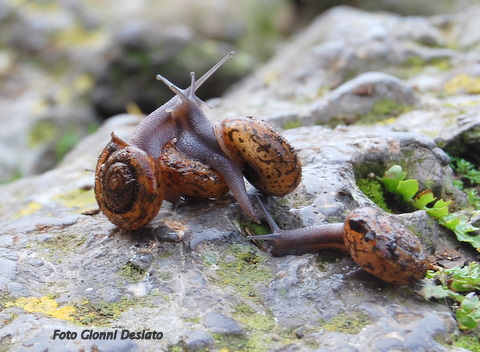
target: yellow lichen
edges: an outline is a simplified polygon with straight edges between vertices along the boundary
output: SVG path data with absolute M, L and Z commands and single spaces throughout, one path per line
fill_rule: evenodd
M 25 216 L 30 215 L 37 212 L 42 208 L 42 204 L 41 204 L 37 202 L 30 202 L 27 206 L 18 212 L 12 217 L 16 218 L 20 218 Z
M 75 308 L 71 306 L 58 307 L 58 303 L 50 297 L 45 296 L 40 298 L 32 297 L 23 297 L 19 298 L 14 302 L 8 302 L 5 307 L 10 307 L 14 306 L 19 307 L 30 313 L 42 313 L 53 317 L 59 319 L 69 321 L 73 321 L 73 316 L 76 312 Z
M 92 209 L 97 207 L 97 205 L 93 189 L 88 190 L 80 189 L 74 189 L 74 190 L 63 193 L 54 197 L 54 200 L 58 201 L 65 207 L 70 209 L 74 212 L 78 212 L 81 213 Z
M 444 84 L 444 89 L 447 94 L 454 94 L 460 92 L 464 92 L 468 94 L 480 94 L 480 77 L 475 77 L 468 75 L 464 73 L 461 73 L 456 75 Z

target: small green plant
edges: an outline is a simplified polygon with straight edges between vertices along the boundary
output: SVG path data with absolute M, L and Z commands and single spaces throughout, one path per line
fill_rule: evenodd
M 440 300 L 446 300 L 455 312 L 459 328 L 466 330 L 475 329 L 480 323 L 480 301 L 477 294 L 480 289 L 480 265 L 475 262 L 467 266 L 459 266 L 449 269 L 439 268 L 427 272 L 425 283 L 419 294 L 428 299 L 434 298 Z M 480 235 L 470 235 L 471 232 L 479 230 L 464 217 L 454 213 L 449 213 L 448 207 L 450 203 L 441 199 L 436 199 L 430 189 L 420 192 L 417 179 L 406 179 L 406 174 L 399 165 L 395 165 L 385 172 L 385 176 L 379 179 L 388 191 L 402 196 L 405 201 L 417 208 L 425 211 L 442 225 L 450 229 L 455 233 L 458 240 L 469 243 L 480 252 Z M 469 173 L 474 178 L 473 173 Z
M 451 165 L 457 176 L 454 181 L 454 185 L 461 190 L 467 195 L 469 203 L 477 210 L 480 210 L 480 195 L 477 193 L 480 189 L 480 170 L 476 169 L 474 164 L 464 159 L 452 157 L 451 160 Z
M 453 301 L 452 307 L 455 312 L 457 321 L 460 328 L 465 330 L 474 329 L 480 324 L 480 302 L 476 292 L 480 291 L 480 264 L 473 262 L 466 266 L 458 266 L 448 269 L 439 268 L 437 271 L 429 270 L 427 274 L 427 279 L 425 284 L 419 293 L 423 296 L 428 299 L 434 298 L 440 300 L 447 300 L 449 299 Z
M 480 229 L 472 225 L 466 217 L 456 213 L 449 213 L 448 207 L 451 202 L 435 198 L 431 189 L 425 190 L 419 193 L 418 181 L 415 179 L 406 179 L 406 174 L 399 165 L 395 165 L 386 171 L 384 177 L 379 179 L 383 183 L 387 190 L 393 193 L 401 195 L 405 201 L 409 203 L 418 209 L 426 211 L 428 215 L 436 219 L 440 225 L 444 226 L 452 230 L 459 241 L 471 243 L 470 244 L 480 252 L 480 236 L 469 234 Z

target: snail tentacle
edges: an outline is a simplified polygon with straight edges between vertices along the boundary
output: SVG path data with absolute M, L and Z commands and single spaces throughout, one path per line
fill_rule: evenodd
M 177 138 L 176 147 L 182 152 L 191 157 L 206 163 L 220 173 L 237 201 L 248 216 L 255 222 L 259 222 L 248 196 L 243 179 L 243 174 L 242 169 L 233 163 L 222 151 L 215 136 L 214 127 L 204 114 L 199 104 L 202 101 L 194 94 L 195 80 L 195 75 L 191 74 L 192 79 L 190 89 L 187 96 L 185 92 L 172 85 L 171 88 L 177 95 L 181 101 L 172 111 L 171 115 L 177 127 Z M 169 81 L 161 79 L 165 84 L 169 85 Z
M 343 238 L 343 234 L 344 228 L 342 223 L 337 223 L 325 224 L 300 228 L 291 230 L 284 230 L 280 229 L 267 209 L 257 196 L 258 201 L 273 234 L 251 236 L 247 236 L 247 240 L 263 240 L 267 241 L 267 249 L 273 256 L 282 256 L 290 254 L 304 254 L 318 251 L 320 249 L 336 249 L 346 251 Z

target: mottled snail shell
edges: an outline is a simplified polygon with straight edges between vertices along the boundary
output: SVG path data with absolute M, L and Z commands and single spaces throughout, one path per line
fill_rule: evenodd
M 163 200 L 163 186 L 157 162 L 143 151 L 131 145 L 112 133 L 111 139 L 99 157 L 96 168 L 94 192 L 100 209 L 112 223 L 123 229 L 134 230 L 142 227 L 149 223 L 157 215 Z
M 224 152 L 233 160 L 244 167 L 244 176 L 252 185 L 266 195 L 283 196 L 293 191 L 301 181 L 301 164 L 295 152 L 288 142 L 268 124 L 252 117 L 233 117 L 225 120 L 215 127 L 215 131 L 219 144 Z
M 353 210 L 346 219 L 344 226 L 344 242 L 348 252 L 360 267 L 387 282 L 399 285 L 412 284 L 420 280 L 425 276 L 428 266 L 428 261 L 419 239 L 401 223 L 397 221 L 389 221 L 389 215 L 380 213 L 374 208 L 367 207 Z
M 196 159 L 191 158 L 176 148 L 174 141 L 171 141 L 164 146 L 159 162 L 164 185 L 164 198 L 170 202 L 175 203 L 182 196 L 194 198 L 215 198 L 226 194 L 229 190 L 221 174 L 208 165 Z

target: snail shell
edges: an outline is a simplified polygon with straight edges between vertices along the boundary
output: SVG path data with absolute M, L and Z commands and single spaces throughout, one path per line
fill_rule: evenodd
M 236 117 L 225 120 L 215 127 L 216 136 L 222 150 L 233 160 L 244 168 L 244 176 L 252 185 L 266 195 L 283 196 L 293 191 L 301 181 L 301 165 L 295 152 L 288 142 L 268 124 L 252 117 Z
M 373 208 L 359 208 L 351 212 L 344 223 L 344 242 L 349 253 L 355 261 L 359 265 L 365 270 L 388 282 L 400 285 L 415 283 L 423 278 L 427 272 L 428 263 L 425 253 L 418 238 L 398 221 L 389 221 L 387 214 L 380 213 Z
M 111 139 L 99 157 L 97 164 L 95 178 L 95 195 L 100 208 L 110 221 L 120 228 L 132 230 L 140 228 L 149 223 L 157 214 L 161 206 L 163 198 L 163 187 L 159 170 L 156 161 L 145 152 L 129 144 L 112 132 Z
M 163 149 L 160 159 L 160 164 L 161 172 L 164 183 L 165 199 L 173 203 L 177 202 L 181 195 L 194 198 L 215 198 L 227 193 L 229 189 L 221 175 L 208 165 L 196 159 L 191 158 L 176 148 L 174 141 L 170 141 Z

